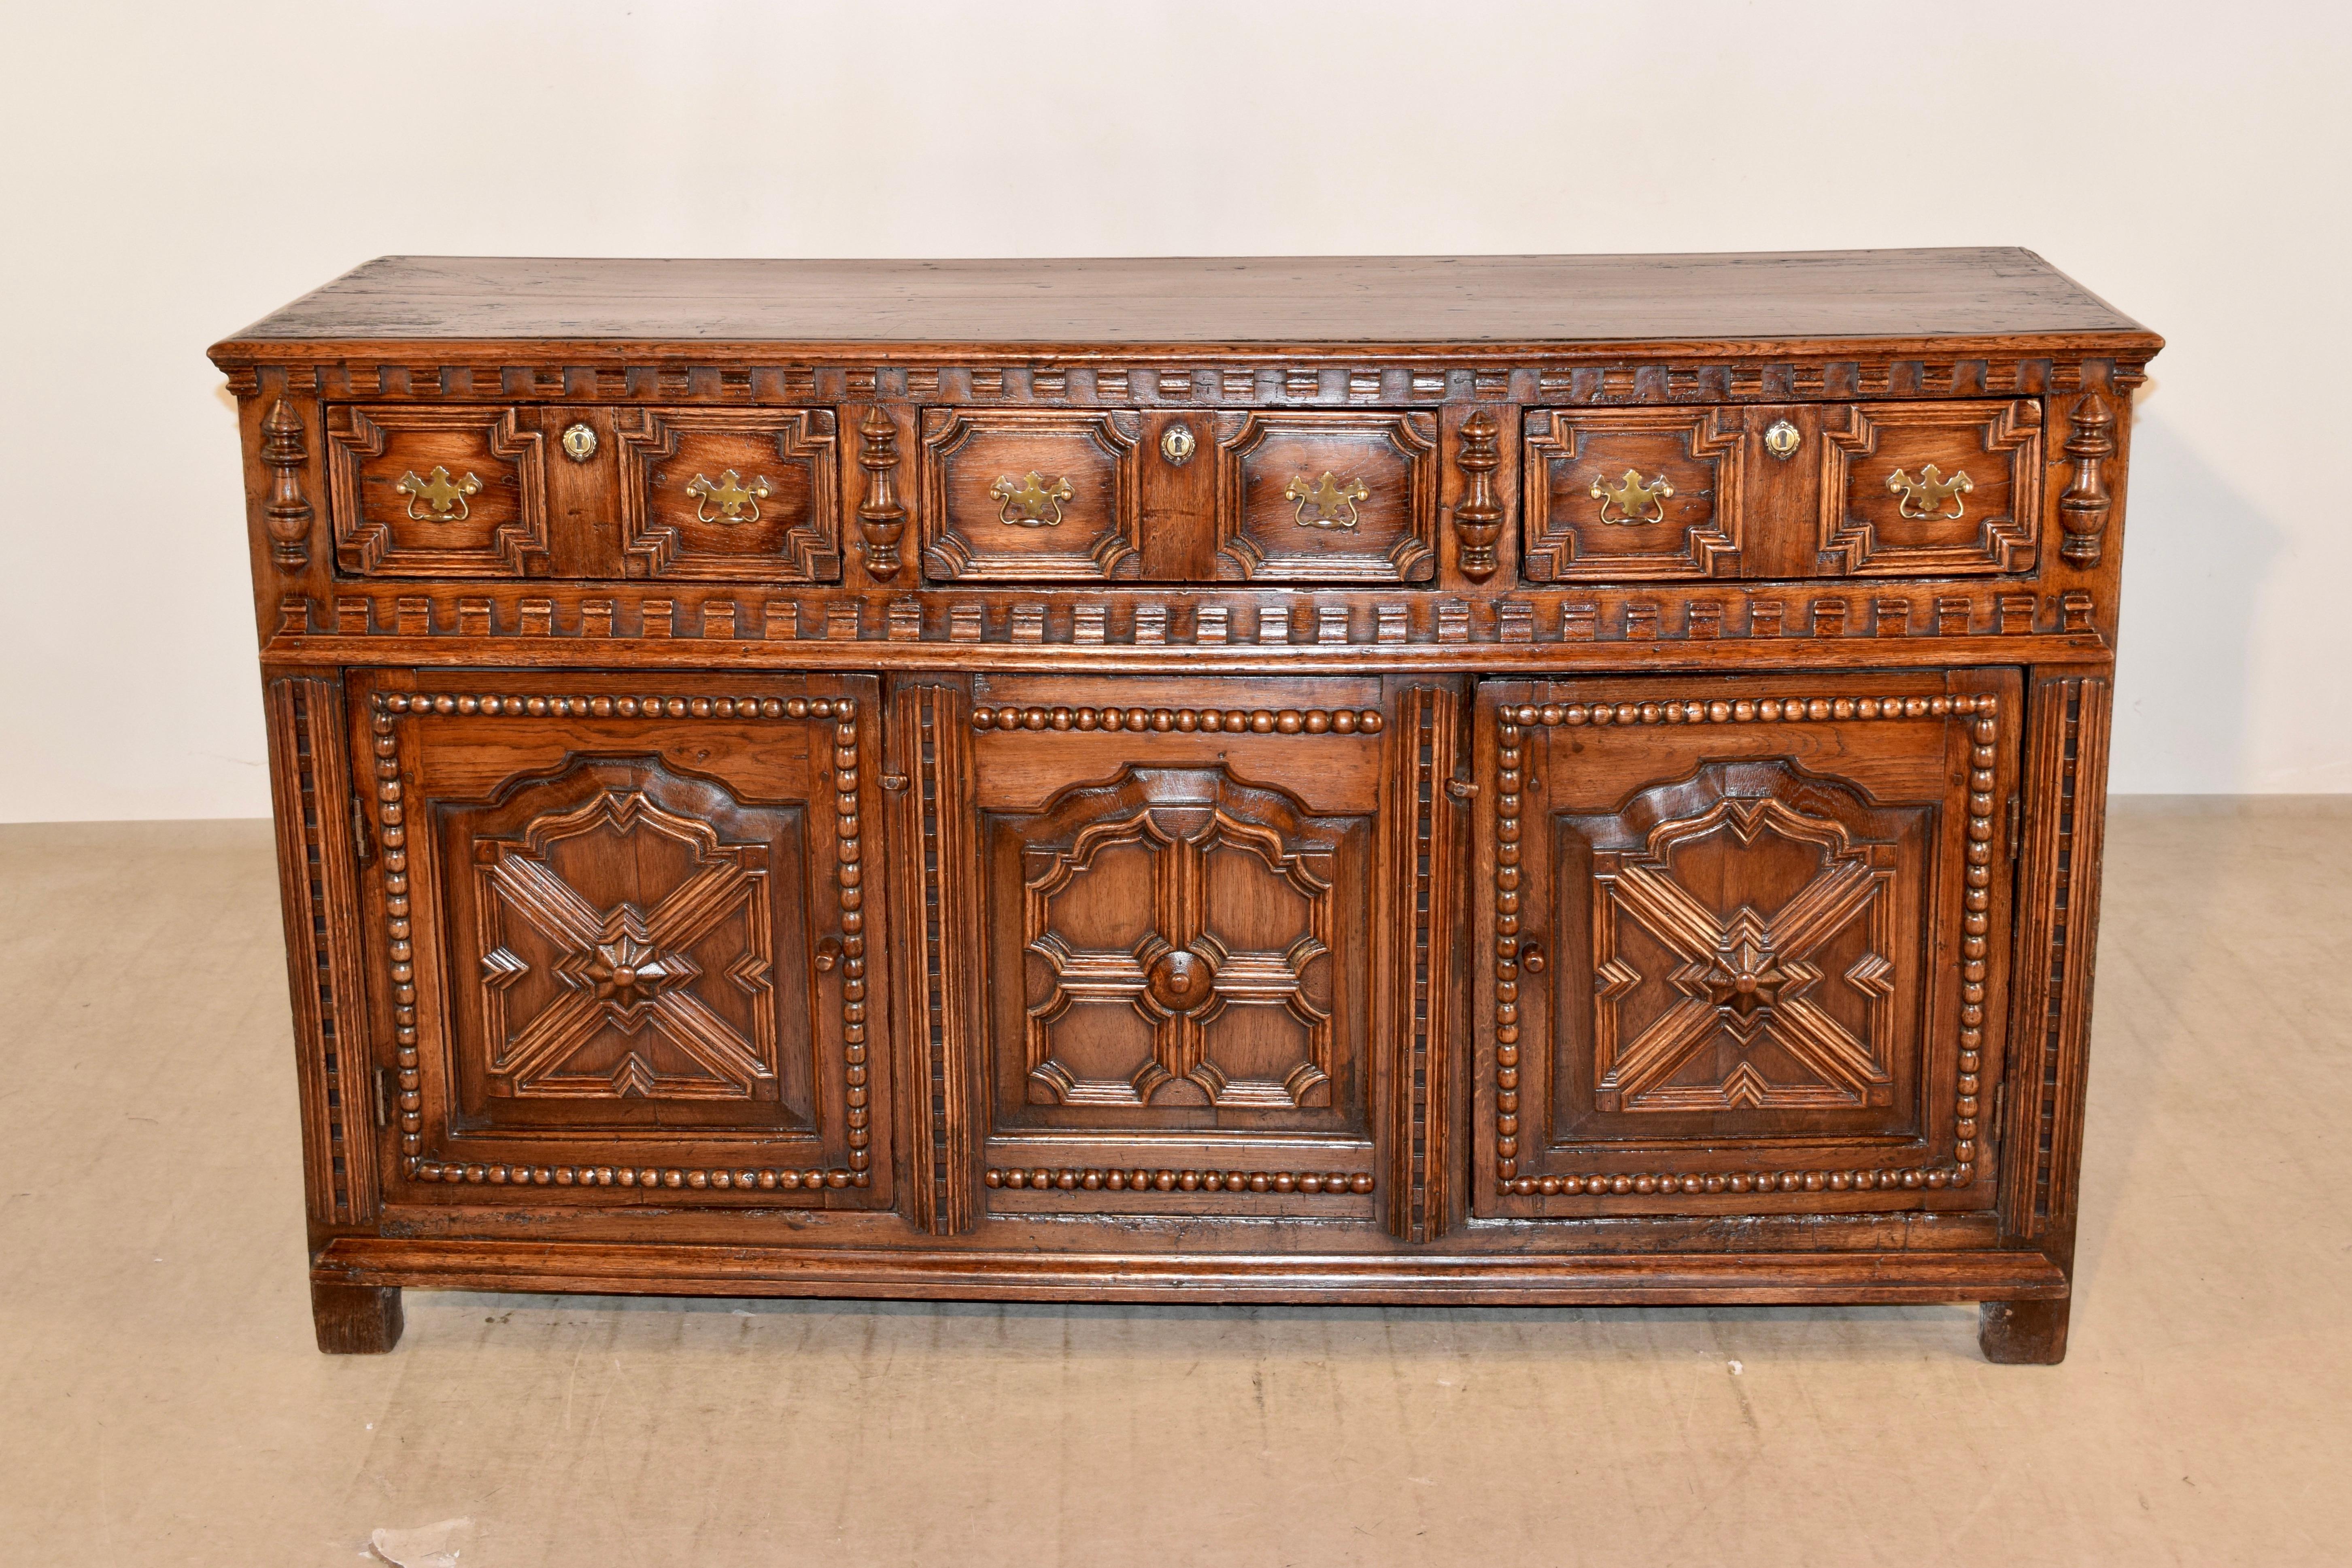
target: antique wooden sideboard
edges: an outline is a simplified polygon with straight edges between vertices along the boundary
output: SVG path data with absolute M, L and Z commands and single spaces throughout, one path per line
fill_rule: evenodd
M 313 1308 L 322 1350 L 386 1351 L 400 1334 L 400 1288 L 1241 1302 L 1981 1302 L 1984 1352 L 2023 1363 L 2063 1355 L 2073 1252 L 2131 394 L 2161 341 L 2022 250 L 1958 249 L 1766 256 L 917 262 L 381 259 L 212 349 L 238 402 L 300 1080 Z

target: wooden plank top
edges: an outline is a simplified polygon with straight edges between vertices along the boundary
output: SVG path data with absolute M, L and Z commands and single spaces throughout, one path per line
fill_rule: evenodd
M 1538 257 L 860 260 L 829 259 L 618 259 L 388 257 L 368 263 L 262 320 L 211 351 L 223 363 L 291 358 L 331 345 L 403 342 L 527 348 L 595 342 L 687 345 L 872 345 L 880 353 L 941 348 L 999 350 L 1375 346 L 1400 349 L 1653 344 L 1783 345 L 1801 341 L 2057 340 L 2090 352 L 2154 353 L 2162 341 L 2029 251 L 2011 247 L 1751 254 Z

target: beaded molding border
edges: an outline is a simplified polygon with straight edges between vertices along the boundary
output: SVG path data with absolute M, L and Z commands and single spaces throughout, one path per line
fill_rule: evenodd
M 1495 883 L 1496 1177 L 1501 1195 L 1747 1193 L 1965 1187 L 1975 1179 L 1988 953 L 1999 705 L 1995 695 L 1869 698 L 1790 698 L 1504 706 L 1497 710 L 1497 801 Z M 1898 1169 L 1785 1170 L 1732 1173 L 1671 1172 L 1534 1177 L 1518 1175 L 1518 953 L 1522 769 L 1524 731 L 1538 727 L 1954 719 L 1972 718 L 1963 904 L 1962 975 L 1954 1155 L 1951 1163 Z
M 563 696 L 376 692 L 370 700 L 399 1093 L 398 1113 L 404 1174 L 419 1182 L 554 1184 L 700 1190 L 864 1188 L 871 1186 L 871 1131 L 866 1057 L 866 968 L 856 699 L 851 697 L 777 699 L 637 695 Z M 398 720 L 428 713 L 438 716 L 532 716 L 833 720 L 836 854 L 843 952 L 841 959 L 847 1169 L 816 1170 L 488 1164 L 428 1158 L 424 1148 L 419 1038 L 404 786 L 400 774 Z
M 972 730 L 1118 731 L 1342 734 L 1378 734 L 1386 721 L 1381 710 L 1225 710 L 1214 709 L 1022 707 L 1010 705 L 997 708 L 974 707 L 970 719 Z
M 990 1168 L 983 1173 L 983 1185 L 992 1188 L 1171 1192 L 1297 1193 L 1330 1194 L 1370 1194 L 1376 1184 L 1370 1173 L 1072 1168 Z

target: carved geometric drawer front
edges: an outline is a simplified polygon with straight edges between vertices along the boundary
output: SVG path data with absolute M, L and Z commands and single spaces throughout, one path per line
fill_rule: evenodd
M 2041 498 L 2041 406 L 2029 401 L 1865 405 L 1822 412 L 1821 548 L 1824 571 L 1864 575 L 1990 574 L 2029 572 L 2035 565 Z
M 1438 497 L 1435 416 L 1426 414 L 1300 412 L 1256 413 L 1221 420 L 1216 459 L 1219 488 L 1216 576 L 1222 580 L 1379 583 L 1425 583 L 1434 574 Z
M 544 574 L 550 570 L 544 463 L 536 410 L 505 408 L 406 406 L 373 407 L 336 406 L 328 410 L 329 489 L 338 567 L 346 574 L 378 576 L 518 576 Z
M 839 460 L 832 410 L 625 409 L 616 412 L 621 540 L 629 577 L 825 582 L 839 578 Z
M 930 409 L 924 412 L 919 512 L 926 575 L 946 581 L 1137 579 L 1143 567 L 1139 547 L 1137 475 L 1139 422 L 1133 413 L 1048 409 L 964 410 Z
M 1738 576 L 1747 516 L 1743 483 L 1748 456 L 1738 409 L 1664 408 L 1660 409 L 1532 410 L 1526 415 L 1524 573 L 1531 580 L 1707 578 Z
M 1402 916 L 1374 898 L 1385 722 L 1376 681 L 1307 681 L 1282 691 L 1289 709 L 1262 709 L 1263 683 L 1004 679 L 982 682 L 970 728 L 973 773 L 987 1111 L 984 1158 L 1007 1202 L 1038 1169 L 1122 1173 L 1115 1187 L 1081 1188 L 1080 1205 L 1098 1209 L 1163 1201 L 1130 1188 L 1132 1173 L 1168 1171 L 1190 1193 L 1200 1172 L 1265 1173 L 1265 1204 L 1305 1203 L 1320 1214 L 1340 1194 L 1363 1209 L 1372 1188 L 1374 1138 L 1377 921 Z
M 2005 902 L 1993 858 L 2015 771 L 2015 680 L 2007 671 L 1967 675 L 1489 682 L 1481 709 L 1494 743 L 1493 883 L 1482 895 L 1492 959 L 1483 981 L 1495 1032 L 1479 1184 L 1486 1212 L 1550 1214 L 1990 1205 L 1988 1087 L 1997 1079 Z
M 389 1163 L 400 1200 L 478 1202 L 489 1186 L 527 1184 L 574 1203 L 794 1202 L 859 1207 L 887 1201 L 872 1045 L 880 1041 L 863 871 L 873 679 L 826 676 L 660 683 L 580 677 L 470 678 L 461 698 L 442 683 L 394 674 L 357 699 L 381 847 L 382 952 L 402 1100 Z

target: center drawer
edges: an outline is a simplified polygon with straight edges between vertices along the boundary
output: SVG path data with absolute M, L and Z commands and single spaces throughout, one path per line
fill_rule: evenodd
M 919 510 L 925 574 L 933 581 L 1424 584 L 1435 574 L 1439 489 L 1437 419 L 1431 412 L 1379 410 L 1225 412 L 939 407 L 923 413 Z

